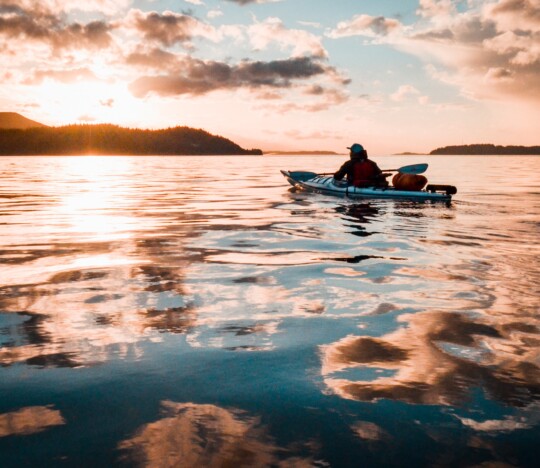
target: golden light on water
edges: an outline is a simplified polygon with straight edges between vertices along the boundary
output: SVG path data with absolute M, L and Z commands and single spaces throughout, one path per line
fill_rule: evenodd
M 3 240 L 5 246 L 16 245 L 21 240 L 17 226 L 24 225 L 32 226 L 32 238 L 27 237 L 26 241 L 34 245 L 46 245 L 50 242 L 60 243 L 66 251 L 60 264 L 52 255 L 43 255 L 30 261 L 11 265 L 9 269 L 0 271 L 0 278 L 4 284 L 21 284 L 39 281 L 47 281 L 48 277 L 64 271 L 128 265 L 145 260 L 136 259 L 134 242 L 130 241 L 136 233 L 144 229 L 144 218 L 136 216 L 133 182 L 129 175 L 133 162 L 131 158 L 119 157 L 87 156 L 83 157 L 59 157 L 51 164 L 45 165 L 37 176 L 45 181 L 39 193 L 31 194 L 38 200 L 45 199 L 53 201 L 37 211 L 33 208 L 21 213 L 19 224 L 7 232 Z M 119 244 L 112 250 L 106 247 L 111 241 Z
M 70 182 L 72 190 L 64 192 L 59 204 L 53 209 L 64 222 L 64 230 L 71 234 L 79 234 L 96 241 L 108 241 L 131 238 L 139 226 L 139 218 L 121 214 L 133 204 L 133 199 L 128 195 L 134 190 L 128 174 L 132 163 L 131 158 L 92 156 L 77 158 L 69 158 L 65 160 L 64 175 Z

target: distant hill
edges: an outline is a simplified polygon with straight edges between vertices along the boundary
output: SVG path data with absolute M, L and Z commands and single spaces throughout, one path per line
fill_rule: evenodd
M 340 154 L 332 151 L 317 150 L 309 151 L 279 151 L 274 150 L 270 151 L 264 151 L 264 155 L 338 155 Z
M 428 154 L 432 155 L 540 155 L 540 146 L 501 146 L 490 144 L 473 144 L 469 145 L 464 145 L 448 146 L 435 149 Z
M 99 124 L 95 125 L 71 125 L 59 127 L 46 127 L 19 129 L 0 129 L 0 155 L 69 155 L 88 154 L 111 155 L 261 155 L 262 151 L 257 149 L 247 150 L 224 137 L 213 135 L 203 130 L 186 127 L 178 127 L 156 130 L 130 129 L 108 124 Z
M 399 153 L 395 153 L 394 155 L 404 156 L 415 155 L 425 155 L 425 153 L 417 152 L 403 152 Z
M 17 113 L 13 112 L 0 112 L 0 129 L 23 129 L 41 127 L 46 127 L 44 124 L 31 120 Z

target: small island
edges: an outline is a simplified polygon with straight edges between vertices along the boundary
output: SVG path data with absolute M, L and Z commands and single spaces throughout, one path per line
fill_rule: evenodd
M 458 145 L 441 147 L 431 151 L 429 155 L 540 155 L 540 146 L 504 146 L 489 144 L 472 144 L 470 145 Z
M 204 130 L 181 126 L 157 130 L 150 130 L 126 128 L 110 124 L 89 124 L 48 127 L 13 113 L 0 113 L 1 114 L 13 114 L 8 116 L 4 115 L 3 126 L 0 130 L 0 155 L 79 155 L 84 154 L 107 155 L 263 155 L 260 149 L 245 149 L 230 140 L 220 136 L 210 134 Z M 4 128 L 8 126 L 18 124 L 16 128 Z

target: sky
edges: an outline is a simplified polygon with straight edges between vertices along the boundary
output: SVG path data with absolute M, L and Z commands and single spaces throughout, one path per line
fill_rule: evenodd
M 426 152 L 444 145 L 481 143 L 540 145 L 540 0 L 63 0 L 0 0 L 0 111 L 17 113 L 51 126 L 79 123 L 111 123 L 127 127 L 160 128 L 184 125 L 224 136 L 247 148 L 270 150 L 327 150 L 343 153 L 354 141 L 363 144 L 371 155 L 405 152 Z

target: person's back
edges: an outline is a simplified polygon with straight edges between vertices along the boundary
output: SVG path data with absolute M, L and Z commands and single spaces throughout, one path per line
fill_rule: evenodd
M 352 185 L 359 187 L 364 187 L 371 186 L 375 183 L 379 183 L 379 175 L 382 173 L 376 163 L 368 159 L 357 160 L 353 166 L 353 170 Z
M 387 186 L 386 180 L 377 164 L 368 158 L 367 151 L 359 144 L 355 143 L 350 148 L 350 160 L 345 162 L 341 167 L 334 175 L 334 179 L 341 180 L 346 176 L 349 184 L 358 187 Z

